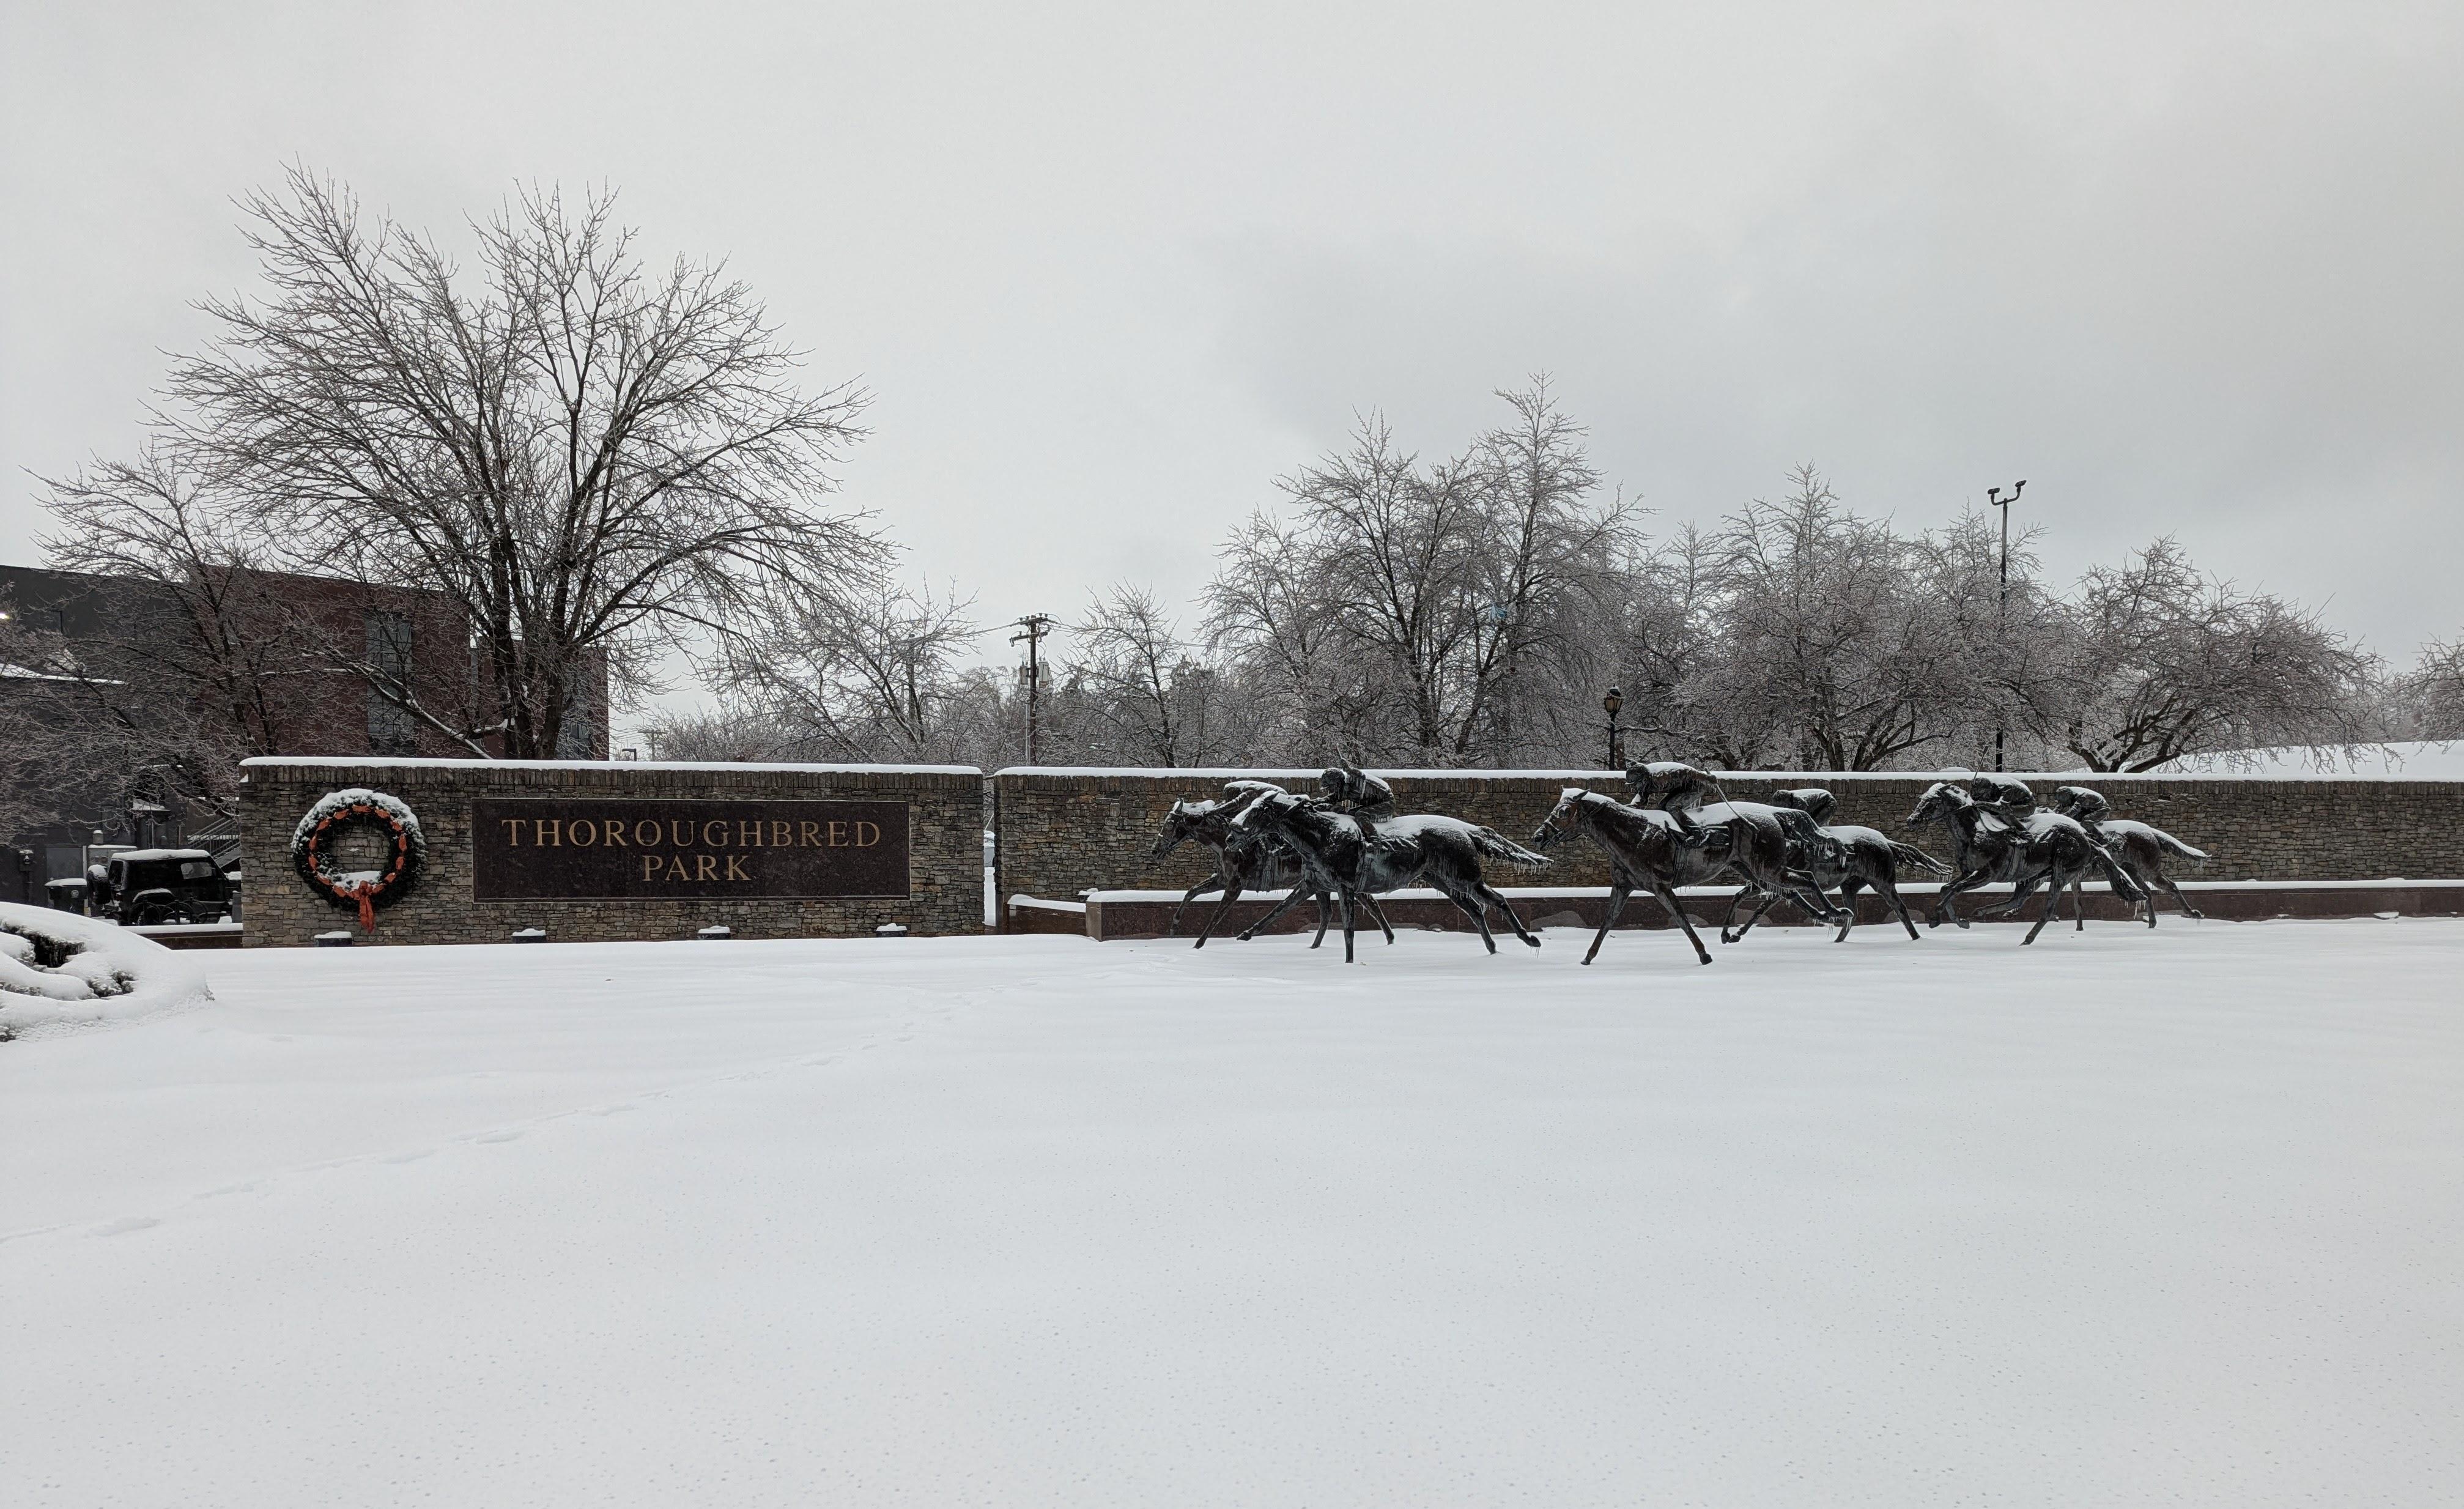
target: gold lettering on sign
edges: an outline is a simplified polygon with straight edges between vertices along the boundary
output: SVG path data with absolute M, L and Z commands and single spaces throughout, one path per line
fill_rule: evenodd
M 703 822 L 701 829 L 701 841 L 704 846 L 715 849 L 722 846 L 727 842 L 726 833 L 726 825 L 724 820 L 714 819 Z M 718 836 L 715 837 L 711 835 L 713 828 L 717 830 Z
M 699 881 L 709 881 L 716 878 L 717 856 L 708 854 L 701 854 L 694 856 L 696 862 L 695 873 L 688 877 Z
M 498 819 L 505 826 L 508 847 L 519 847 L 518 831 L 521 819 L 516 818 Z
M 799 822 L 799 845 L 803 847 L 815 847 L 821 844 L 819 822 L 814 820 L 803 820 Z
M 578 847 L 591 847 L 597 842 L 597 826 L 589 819 L 576 819 L 571 823 L 570 832 L 573 844 Z
M 870 847 L 879 843 L 881 838 L 881 832 L 878 826 L 870 822 L 858 820 L 854 825 L 857 847 Z M 869 832 L 870 837 L 865 836 Z
M 646 881 L 651 879 L 664 869 L 666 861 L 657 854 L 646 854 L 641 858 L 642 868 L 641 878 Z
M 759 819 L 738 819 L 737 843 L 741 847 L 762 846 L 764 827 Z
M 846 842 L 845 832 L 847 826 L 844 820 L 830 820 L 826 825 L 828 836 L 827 843 L 830 848 L 844 846 Z
M 619 847 L 627 846 L 627 840 L 622 820 L 610 818 L 605 821 L 603 825 L 605 841 L 608 847 Z
M 535 846 L 561 846 L 561 821 L 554 819 L 538 819 L 534 821 L 535 836 Z
M 738 861 L 741 856 L 731 853 L 726 857 L 726 879 L 749 881 L 754 877 L 740 869 Z
M 792 845 L 792 824 L 786 819 L 775 819 L 770 822 L 771 837 L 769 842 L 771 847 L 788 847 Z
M 693 840 L 693 830 L 691 821 L 678 821 L 671 819 L 668 825 L 671 845 L 680 849 L 690 846 Z

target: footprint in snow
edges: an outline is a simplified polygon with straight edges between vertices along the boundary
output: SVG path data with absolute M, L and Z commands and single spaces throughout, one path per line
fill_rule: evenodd
M 107 1237 L 154 1227 L 161 1224 L 158 1218 L 138 1216 L 118 1218 L 92 1228 L 87 1234 L 99 1237 Z
M 525 1134 L 517 1130 L 503 1130 L 479 1135 L 473 1141 L 485 1143 L 499 1143 L 518 1140 Z

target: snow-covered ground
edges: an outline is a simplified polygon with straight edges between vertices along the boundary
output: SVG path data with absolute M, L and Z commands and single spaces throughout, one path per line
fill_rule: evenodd
M 215 1001 L 124 1027 L 0 1046 L 0 1499 L 11 1506 L 1144 1504 L 2429 1505 L 2464 1498 L 2464 924 L 2431 921 L 2186 925 L 1928 935 L 1782 930 L 1695 967 L 1673 934 L 1619 935 L 1587 971 L 1572 933 L 1489 959 L 1464 935 L 1410 935 L 1352 969 L 1290 938 L 1207 948 L 1046 938 L 250 952 L 209 956 Z

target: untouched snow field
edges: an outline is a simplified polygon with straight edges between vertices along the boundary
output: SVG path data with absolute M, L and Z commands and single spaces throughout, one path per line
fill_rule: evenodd
M 2431 921 L 2189 925 L 1930 935 L 1780 929 L 1697 968 L 1672 934 L 1620 934 L 1586 971 L 1574 932 L 1489 959 L 1465 936 L 1411 934 L 1353 969 L 1291 938 L 1206 948 L 1046 938 L 246 952 L 206 956 L 216 1001 L 121 1028 L 0 1046 L 0 1501 L 12 1506 L 643 1505 L 2413 1505 L 2464 1500 L 2464 925 Z

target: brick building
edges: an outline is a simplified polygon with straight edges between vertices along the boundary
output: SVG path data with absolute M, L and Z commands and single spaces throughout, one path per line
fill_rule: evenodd
M 240 753 L 289 755 L 467 757 L 472 750 L 385 695 L 363 675 L 323 662 L 308 646 L 322 645 L 406 678 L 420 701 L 453 718 L 488 704 L 487 674 L 459 606 L 444 594 L 319 577 L 254 572 L 218 584 L 245 588 L 222 593 L 230 633 L 251 649 L 253 710 Z M 148 705 L 186 697 L 192 716 L 199 700 L 178 675 L 146 674 L 196 655 L 194 620 L 177 588 L 156 582 L 0 565 L 0 603 L 12 642 L 65 652 L 102 685 L 126 687 L 126 699 L 142 719 Z M 209 812 L 193 812 L 142 770 L 97 776 L 38 768 L 0 774 L 10 784 L 0 809 L 16 818 L 0 836 L 0 899 L 42 903 L 47 881 L 82 876 L 91 845 L 193 843 L 238 860 L 236 826 Z M 608 699 L 604 668 L 569 708 L 559 754 L 565 759 L 606 759 L 609 743 Z M 56 718 L 65 701 L 40 671 L 0 655 L 0 704 Z

